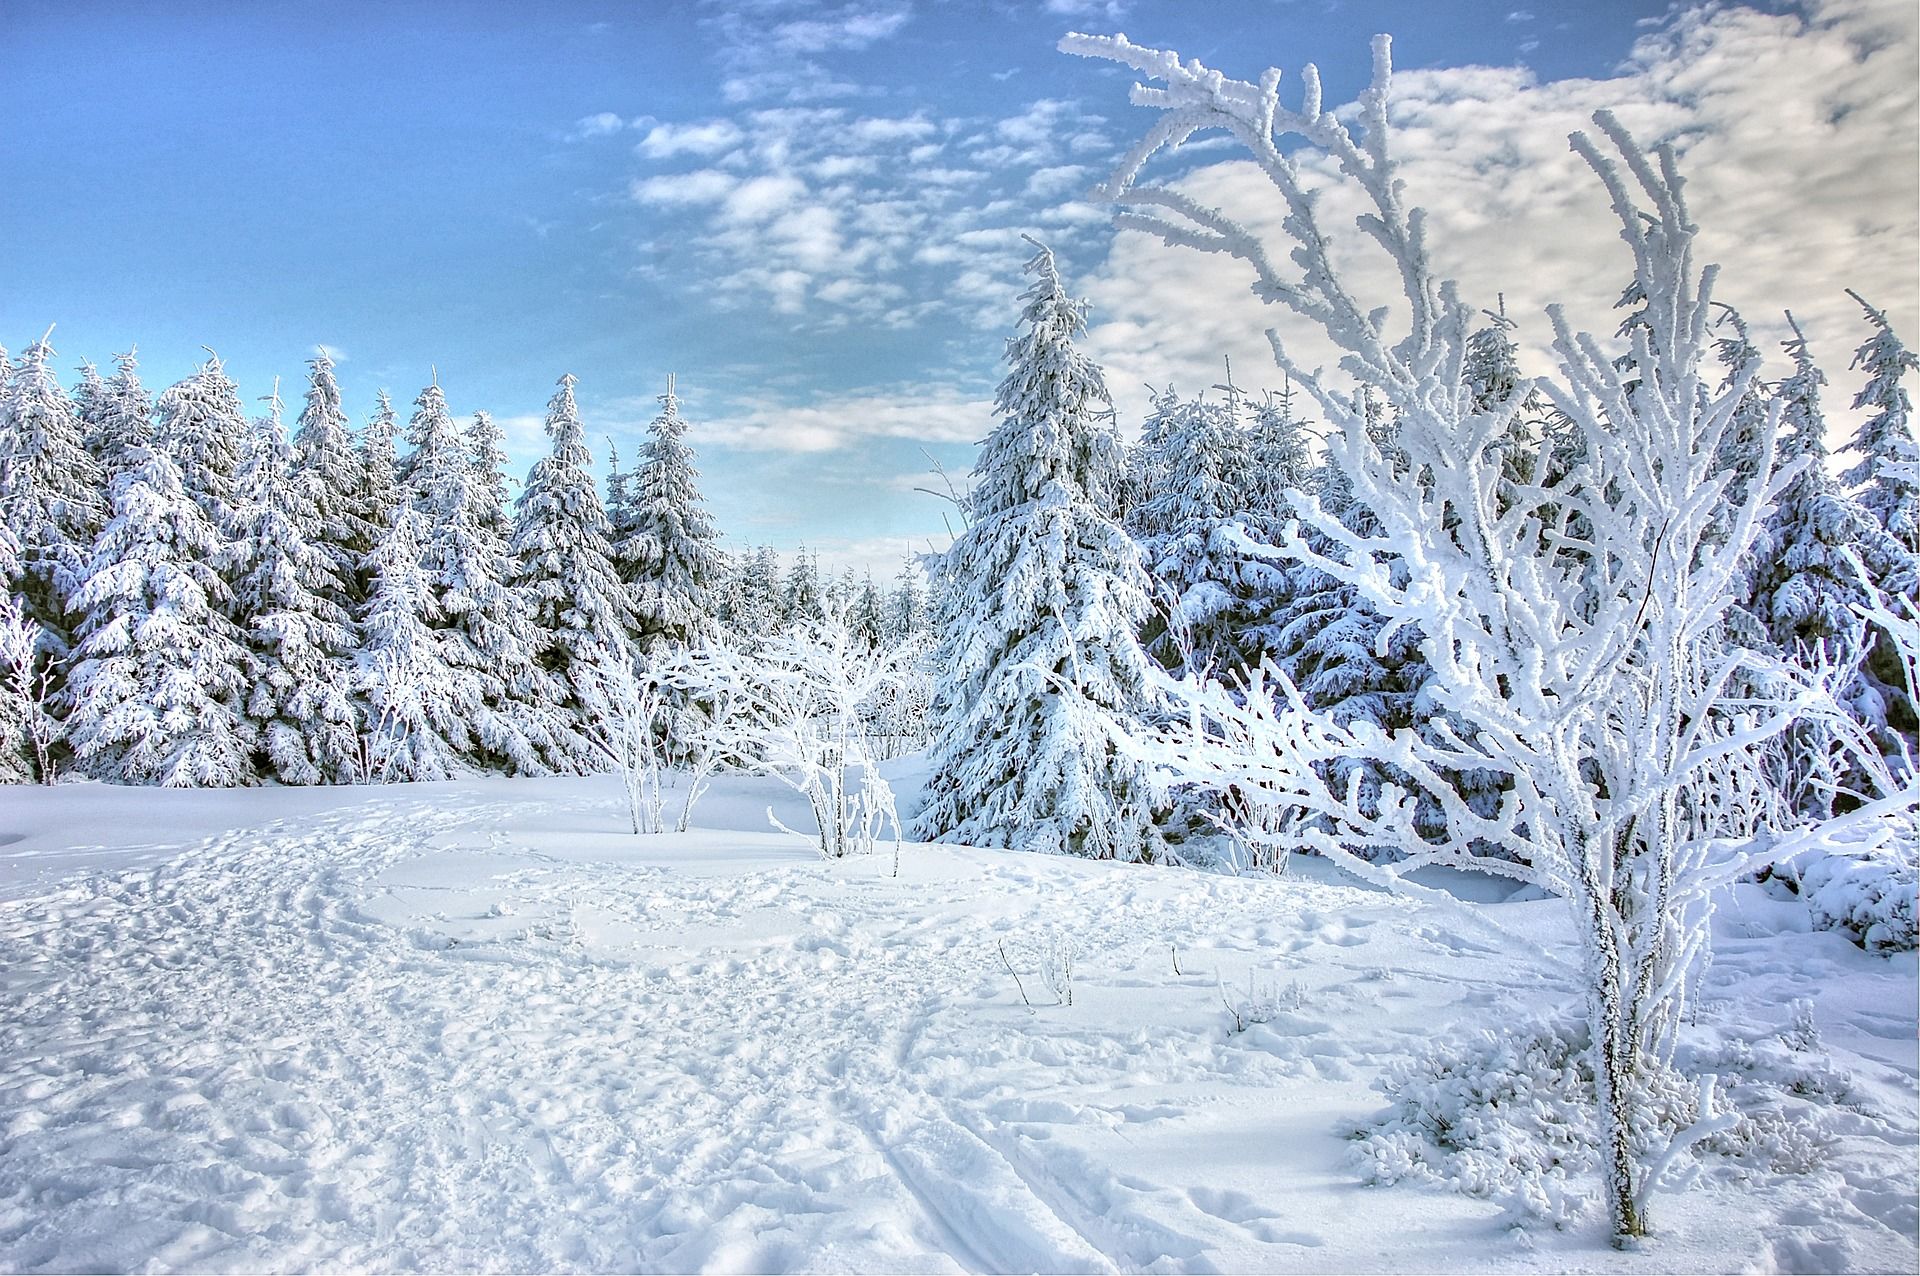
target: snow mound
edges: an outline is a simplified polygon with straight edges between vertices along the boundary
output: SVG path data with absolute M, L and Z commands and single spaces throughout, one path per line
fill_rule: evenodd
M 1879 848 L 1842 850 L 1819 858 L 1803 868 L 1800 885 L 1816 928 L 1839 931 L 1870 952 L 1912 951 L 1916 946 L 1916 893 L 1920 891 L 1920 866 L 1916 865 L 1914 840 L 1901 838 Z

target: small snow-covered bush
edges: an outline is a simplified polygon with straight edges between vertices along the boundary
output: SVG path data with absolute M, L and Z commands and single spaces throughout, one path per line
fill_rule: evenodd
M 1245 996 L 1230 996 L 1222 985 L 1220 997 L 1229 1017 L 1231 1034 L 1238 1034 L 1257 1024 L 1269 1023 L 1284 1013 L 1300 1011 L 1304 1003 L 1305 994 L 1304 986 L 1296 980 L 1283 987 L 1273 980 L 1257 981 L 1253 972 L 1249 971 Z
M 1877 847 L 1840 851 L 1820 857 L 1803 866 L 1799 889 L 1807 902 L 1815 928 L 1841 931 L 1871 953 L 1912 950 L 1916 947 L 1916 892 L 1920 890 L 1920 866 L 1916 865 L 1914 840 L 1899 838 Z
M 1072 1006 L 1074 998 L 1073 982 L 1075 965 L 1081 951 L 1079 940 L 1069 932 L 1053 928 L 1042 938 L 1035 955 L 1041 981 L 1061 1005 Z
M 1521 1022 L 1504 1031 L 1477 1029 L 1446 1034 L 1422 1054 L 1391 1069 L 1377 1083 L 1393 1104 L 1356 1134 L 1356 1157 L 1369 1184 L 1429 1181 L 1500 1204 L 1515 1223 L 1541 1222 L 1562 1228 L 1582 1219 L 1599 1201 L 1599 1149 L 1593 1113 L 1595 1090 L 1587 1025 L 1572 1016 Z M 1804 1174 L 1824 1165 L 1830 1140 L 1822 1110 L 1852 1101 L 1851 1081 L 1827 1059 L 1804 1011 L 1785 1030 L 1711 1037 L 1680 1056 L 1686 1073 L 1712 1077 L 1707 1112 L 1700 1109 L 1703 1091 L 1674 1066 L 1648 1071 L 1630 1132 L 1636 1155 L 1681 1176 L 1697 1172 L 1700 1153 L 1720 1158 L 1738 1169 Z

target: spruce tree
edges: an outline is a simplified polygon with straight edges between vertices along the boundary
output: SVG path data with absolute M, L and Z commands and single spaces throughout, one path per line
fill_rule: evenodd
M 580 721 L 589 705 L 594 655 L 601 647 L 623 648 L 631 611 L 613 564 L 606 515 L 589 470 L 590 459 L 574 396 L 575 377 L 564 375 L 547 408 L 546 426 L 552 450 L 533 467 L 519 501 L 511 548 L 514 558 L 512 583 L 529 610 L 534 661 L 551 678 L 559 709 Z
M 1889 533 L 1841 488 L 1829 471 L 1820 390 L 1826 379 L 1811 357 L 1806 338 L 1788 315 L 1793 336 L 1783 344 L 1795 370 L 1776 390 L 1782 413 L 1781 465 L 1803 459 L 1806 463 L 1775 503 L 1753 576 L 1751 612 L 1766 626 L 1772 643 L 1790 658 L 1808 661 L 1822 657 L 1864 662 L 1867 652 L 1854 647 L 1861 633 L 1854 608 L 1868 599 L 1849 554 L 1858 556 L 1874 583 L 1903 593 L 1913 590 L 1914 560 Z M 1796 810 L 1815 819 L 1831 813 L 1833 775 L 1827 729 L 1817 722 L 1795 727 L 1787 735 L 1785 789 Z M 1857 707 L 1865 687 L 1857 679 L 1840 688 Z M 1883 727 L 1886 707 L 1878 703 L 1870 711 Z
M 636 467 L 624 485 L 628 504 L 615 551 L 632 601 L 637 635 L 643 644 L 663 643 L 683 648 L 714 631 L 715 589 L 722 566 L 717 533 L 703 503 L 671 376 L 665 394 L 660 396 L 661 410 L 651 424 Z
M 509 511 L 509 491 L 505 468 L 507 457 L 503 444 L 504 434 L 489 412 L 479 411 L 465 433 L 473 476 L 472 507 L 476 525 L 498 537 L 503 547 L 512 534 L 512 521 Z
M 886 645 L 889 626 L 885 601 L 869 570 L 862 578 L 850 601 L 847 618 L 848 626 L 854 638 L 870 649 L 880 649 Z
M 1850 291 L 1849 295 L 1861 304 L 1875 332 L 1855 352 L 1852 366 L 1867 373 L 1868 381 L 1851 403 L 1854 410 L 1868 412 L 1848 447 L 1861 458 L 1841 477 L 1844 484 L 1856 493 L 1861 505 L 1910 553 L 1920 553 L 1920 451 L 1913 432 L 1911 400 L 1900 379 L 1920 364 L 1892 330 L 1885 315 Z
M 156 440 L 177 465 L 184 489 L 206 515 L 211 528 L 223 544 L 233 540 L 237 531 L 237 478 L 251 428 L 234 382 L 226 375 L 221 358 L 212 354 L 193 374 L 163 391 L 156 402 Z
M 115 372 L 105 380 L 95 411 L 88 419 L 87 449 L 101 467 L 108 485 L 135 462 L 139 453 L 154 438 L 153 399 L 138 376 L 137 348 L 115 355 Z
M 827 597 L 819 573 L 817 556 L 812 555 L 803 544 L 796 553 L 794 561 L 788 571 L 781 595 L 781 611 L 785 625 L 791 626 L 819 620 L 824 616 Z
M 93 539 L 103 520 L 100 471 L 83 446 L 82 421 L 53 370 L 50 332 L 30 345 L 10 371 L 0 404 L 0 514 L 11 533 L 18 558 L 17 573 L 7 586 L 22 599 L 26 616 L 41 627 L 42 643 L 50 660 L 69 650 L 79 616 L 72 597 L 89 563 Z
M 887 603 L 886 641 L 893 646 L 901 646 L 923 634 L 930 625 L 929 603 L 921 569 L 909 558 L 902 563 Z
M 171 452 L 155 444 L 138 450 L 138 461 L 114 482 L 111 517 L 97 539 L 87 573 L 73 600 L 84 613 L 68 687 L 74 706 L 67 733 L 77 756 L 95 776 L 125 783 L 191 787 L 225 787 L 253 782 L 253 735 L 243 711 L 249 661 L 239 633 L 227 616 L 228 590 L 217 566 L 227 545 L 187 486 Z
M 446 779 L 461 773 L 470 738 L 455 677 L 445 656 L 443 635 L 430 626 L 438 617 L 431 581 L 420 563 L 427 531 L 425 517 L 402 498 L 383 522 L 386 530 L 366 561 L 373 582 L 359 621 L 363 639 L 356 658 L 356 682 L 365 702 L 369 778 L 384 782 Z
M 1258 639 L 1262 620 L 1271 613 L 1282 591 L 1284 572 L 1271 558 L 1248 551 L 1249 537 L 1271 531 L 1264 521 L 1249 516 L 1257 497 L 1250 487 L 1255 471 L 1251 435 L 1237 421 L 1231 403 L 1187 403 L 1159 430 L 1154 465 L 1161 477 L 1158 489 L 1137 512 L 1143 559 L 1156 584 L 1156 612 L 1141 635 L 1150 653 L 1171 671 L 1183 675 L 1251 667 L 1267 654 Z
M 358 778 L 359 724 L 353 689 L 351 654 L 356 638 L 341 600 L 347 591 L 336 559 L 320 539 L 324 524 L 313 484 L 299 481 L 282 421 L 277 386 L 268 415 L 256 421 L 254 444 L 239 476 L 240 518 L 235 557 L 234 614 L 252 655 L 245 706 L 272 774 L 282 783 L 297 785 L 345 782 Z
M 364 541 L 368 549 L 386 538 L 392 515 L 400 500 L 399 469 L 395 446 L 399 431 L 396 413 L 386 389 L 377 391 L 375 410 L 362 429 L 358 443 L 358 458 L 360 465 L 360 507 L 368 517 Z
M 918 820 L 919 835 L 930 839 L 1134 860 L 1154 858 L 1163 846 L 1153 820 L 1158 798 L 1148 769 L 1113 746 L 1110 723 L 1133 723 L 1149 711 L 1149 661 L 1134 637 L 1147 612 L 1147 581 L 1136 548 L 1109 513 L 1123 462 L 1101 371 L 1073 346 L 1085 325 L 1086 307 L 1066 293 L 1049 250 L 1039 247 L 1026 269 L 1036 280 L 1022 296 L 1024 332 L 1008 344 L 1009 371 L 995 401 L 1000 418 L 975 465 L 970 525 L 944 558 L 952 620 L 939 660 L 942 727 L 933 757 L 928 801 Z
M 525 616 L 505 582 L 508 566 L 506 547 L 489 512 L 493 504 L 490 481 L 481 475 L 472 441 L 455 426 L 437 382 L 422 391 L 407 431 L 412 449 L 405 472 L 410 504 L 423 518 L 424 542 L 420 547 L 420 565 L 427 578 L 445 672 L 448 703 L 472 728 L 472 761 L 507 766 L 521 774 L 545 774 L 554 744 L 551 715 L 536 712 L 528 695 L 536 680 L 524 636 Z
M 499 563 L 494 578 L 506 586 L 502 595 L 488 606 L 479 608 L 468 618 L 467 629 L 476 647 L 490 654 L 505 696 L 499 710 L 510 717 L 526 740 L 541 747 L 541 759 L 513 759 L 515 768 L 530 774 L 570 766 L 590 748 L 557 707 L 559 700 L 551 676 L 535 664 L 529 633 L 529 610 L 525 597 L 510 585 L 517 566 L 509 545 L 513 530 L 502 430 L 488 412 L 477 412 L 466 434 L 472 478 L 470 497 L 471 518 L 483 557 Z
M 784 595 L 777 552 L 769 545 L 764 545 L 742 557 L 738 564 L 728 606 L 730 631 L 734 641 L 746 649 L 751 649 L 781 629 L 784 621 Z
M 1852 607 L 1863 600 L 1862 586 L 1842 550 L 1858 553 L 1876 582 L 1886 587 L 1911 589 L 1911 559 L 1884 529 L 1840 487 L 1828 469 L 1820 391 L 1825 382 L 1797 325 L 1792 325 L 1793 336 L 1783 344 L 1795 370 L 1776 390 L 1782 409 L 1781 465 L 1805 457 L 1806 464 L 1779 498 L 1767 525 L 1766 556 L 1754 578 L 1754 611 L 1768 626 L 1774 643 L 1788 653 L 1849 636 L 1858 622 Z
M 339 592 L 330 598 L 338 606 L 350 609 L 355 601 L 360 561 L 372 546 L 376 519 L 362 457 L 356 449 L 330 356 L 323 348 L 308 361 L 309 380 L 293 441 L 292 480 L 303 486 L 316 520 L 311 540 L 331 559 L 333 581 Z

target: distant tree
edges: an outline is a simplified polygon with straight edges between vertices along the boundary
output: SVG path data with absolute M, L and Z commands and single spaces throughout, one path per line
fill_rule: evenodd
M 803 544 L 798 550 L 786 576 L 782 597 L 782 612 L 784 624 L 788 626 L 824 618 L 827 601 L 826 592 L 820 578 L 818 560 Z
M 900 645 L 926 632 L 932 623 L 923 572 L 910 557 L 902 563 L 887 602 L 887 641 L 893 645 Z
M 1859 302 L 1875 332 L 1855 352 L 1852 366 L 1865 372 L 1868 379 L 1851 404 L 1854 410 L 1868 412 L 1848 447 L 1860 458 L 1842 477 L 1842 482 L 1856 493 L 1861 504 L 1910 553 L 1920 553 L 1920 449 L 1915 440 L 1910 396 L 1901 383 L 1902 377 L 1920 367 L 1920 359 L 1907 349 L 1892 330 L 1884 314 L 1850 291 L 1849 295 Z
M 396 413 L 386 389 L 377 391 L 375 410 L 362 429 L 358 443 L 360 482 L 358 505 L 366 520 L 365 538 L 366 552 L 384 538 L 389 528 L 389 521 L 400 497 L 399 474 L 396 446 L 399 430 Z M 363 565 L 358 572 L 362 585 L 370 585 L 370 575 Z
M 1153 859 L 1163 847 L 1153 819 L 1158 796 L 1148 768 L 1115 748 L 1112 723 L 1137 719 L 1149 709 L 1150 661 L 1134 637 L 1147 612 L 1147 580 L 1137 550 L 1110 513 L 1123 458 L 1100 369 L 1073 345 L 1085 324 L 1085 306 L 1067 295 L 1050 251 L 1039 246 L 1026 268 L 1035 281 L 1024 294 L 1023 332 L 1008 345 L 1009 374 L 998 389 L 998 423 L 975 464 L 969 526 L 944 558 L 953 609 L 941 656 L 941 718 L 920 834 L 938 840 L 1131 860 Z

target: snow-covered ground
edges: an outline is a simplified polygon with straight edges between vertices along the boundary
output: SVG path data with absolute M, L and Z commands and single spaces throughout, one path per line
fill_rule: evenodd
M 376 1268 L 739 1270 L 1915 1270 L 1916 968 L 1913 954 L 1872 958 L 1748 887 L 1723 908 L 1705 1018 L 1728 1036 L 1777 1034 L 1796 998 L 1813 998 L 1822 1041 L 1857 1096 L 1822 1168 L 1804 1176 L 1711 1169 L 1690 1192 L 1656 1201 L 1658 1238 L 1641 1253 L 1615 1253 L 1597 1223 L 1567 1231 L 1509 1226 L 1496 1206 L 1435 1186 L 1364 1187 L 1350 1134 L 1385 1104 L 1373 1080 L 1457 1022 L 1499 1025 L 1570 998 L 1563 906 L 1548 900 L 1476 905 L 1509 939 L 1458 908 L 1391 898 L 1309 872 L 1269 881 L 949 847 L 906 846 L 897 880 L 887 856 L 824 864 L 798 841 L 766 832 L 766 806 L 805 819 L 775 784 L 725 778 L 699 807 L 693 834 L 633 837 L 612 780 L 493 780 L 366 789 L 254 790 L 210 795 L 86 785 L 0 791 L 0 1268 L 16 1270 Z M 1281 992 L 1275 1017 L 1234 1034 L 1222 998 L 1243 1003 L 1250 980 Z M 1040 969 L 1058 948 L 1077 949 L 1070 1005 L 1056 1004 Z

